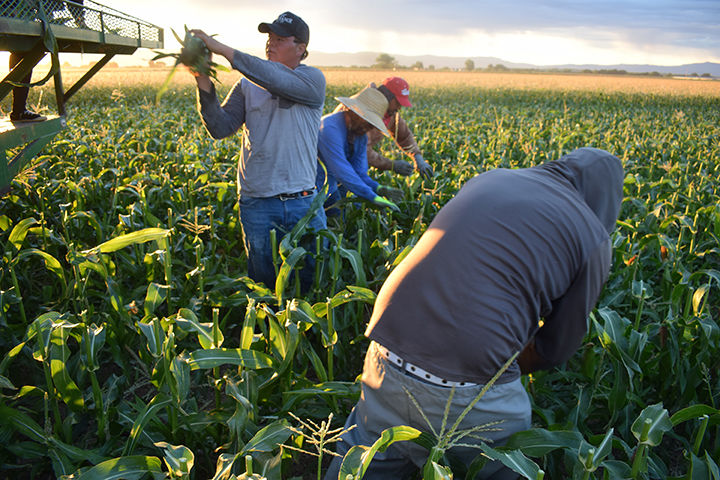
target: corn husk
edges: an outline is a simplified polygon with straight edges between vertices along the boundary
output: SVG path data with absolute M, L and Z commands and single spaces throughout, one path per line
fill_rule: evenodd
M 208 76 L 217 81 L 217 70 L 227 71 L 227 68 L 212 61 L 210 52 L 204 42 L 199 38 L 190 33 L 189 29 L 185 26 L 185 35 L 182 39 L 175 31 L 171 29 L 173 34 L 182 47 L 180 53 L 167 53 L 155 52 L 159 54 L 152 59 L 153 61 L 165 58 L 174 58 L 175 62 L 168 76 L 158 91 L 156 98 L 156 102 L 158 102 L 167 89 L 171 80 L 175 73 L 178 66 L 182 64 L 188 67 L 193 71 Z

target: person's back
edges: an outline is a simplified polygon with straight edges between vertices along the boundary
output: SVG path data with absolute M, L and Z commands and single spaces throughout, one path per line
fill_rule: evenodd
M 560 351 L 544 351 L 552 363 L 563 361 L 576 349 L 586 327 L 585 319 L 606 279 L 610 262 L 609 236 L 606 228 L 568 177 L 569 173 L 560 161 L 529 169 L 488 171 L 470 180 L 440 212 L 409 255 L 392 273 L 381 289 L 366 335 L 403 358 L 448 380 L 486 382 L 514 352 L 522 350 L 537 328 L 539 318 L 558 315 L 557 303 L 578 280 L 578 272 L 591 272 L 581 285 L 575 285 L 574 298 L 565 298 L 567 313 L 574 313 L 560 329 L 573 342 L 559 346 Z M 501 377 L 500 384 L 517 378 L 520 373 L 516 363 Z M 621 192 L 607 192 L 619 199 L 612 199 L 619 207 Z
M 361 397 L 344 426 L 357 426 L 343 436 L 336 452 L 342 455 L 356 445 L 370 446 L 389 426 L 406 425 L 426 431 L 429 423 L 436 431 L 450 419 L 459 419 L 459 430 L 490 426 L 482 431 L 483 441 L 502 446 L 512 434 L 531 427 L 531 402 L 519 375 L 562 364 L 578 348 L 587 329 L 587 317 L 596 302 L 609 271 L 611 260 L 610 237 L 622 203 L 623 171 L 619 159 L 601 149 L 586 148 L 575 150 L 557 161 L 529 169 L 488 171 L 469 181 L 451 201 L 442 208 L 409 255 L 391 273 L 378 295 L 366 334 L 370 339 L 361 379 Z M 410 442 L 400 442 L 375 456 L 365 476 L 370 479 L 407 478 L 425 464 L 428 451 Z M 477 458 L 479 452 L 471 446 L 480 440 L 467 436 L 468 445 L 453 446 L 451 453 L 467 466 Z M 515 474 L 497 461 L 485 465 L 477 478 L 515 478 Z M 486 389 L 488 380 L 518 351 L 520 356 L 494 385 Z M 334 459 L 325 480 L 337 478 L 341 459 Z

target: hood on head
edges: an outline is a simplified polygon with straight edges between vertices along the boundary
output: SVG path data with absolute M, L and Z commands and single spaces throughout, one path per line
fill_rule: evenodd
M 609 234 L 614 230 L 619 213 L 623 197 L 624 172 L 620 160 L 613 155 L 603 150 L 587 147 L 578 149 L 547 165 L 554 170 L 559 169 L 563 175 L 570 181 L 599 219 Z

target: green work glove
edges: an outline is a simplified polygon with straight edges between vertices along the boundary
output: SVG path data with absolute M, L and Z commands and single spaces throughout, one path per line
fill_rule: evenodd
M 376 193 L 384 197 L 388 198 L 392 201 L 397 203 L 403 200 L 403 194 L 402 190 L 381 185 L 377 187 Z
M 415 162 L 415 168 L 418 172 L 422 178 L 427 179 L 434 177 L 434 172 L 432 168 L 424 159 L 421 154 L 417 154 L 414 158 Z
M 392 164 L 392 170 L 396 173 L 403 176 L 408 176 L 412 174 L 414 170 L 412 165 L 410 163 L 403 160 L 395 160 Z
M 393 202 L 382 197 L 378 195 L 373 198 L 372 202 L 376 205 L 389 208 L 395 211 L 399 212 L 400 210 L 398 206 L 394 203 Z

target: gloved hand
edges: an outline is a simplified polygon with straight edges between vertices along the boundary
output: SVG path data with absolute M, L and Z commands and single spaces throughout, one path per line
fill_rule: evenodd
M 394 203 L 378 195 L 377 195 L 372 200 L 374 204 L 379 206 L 384 207 L 390 208 L 395 211 L 400 212 L 400 210 L 398 206 Z
M 415 162 L 415 168 L 418 172 L 422 178 L 428 179 L 433 177 L 434 173 L 433 169 L 424 159 L 421 154 L 416 154 L 414 158 Z
M 412 165 L 410 163 L 403 160 L 394 160 L 392 166 L 392 170 L 399 175 L 408 176 L 413 173 L 414 170 Z
M 380 184 L 377 188 L 376 192 L 380 195 L 388 198 L 394 202 L 399 202 L 403 200 L 403 194 L 402 190 L 381 185 Z

